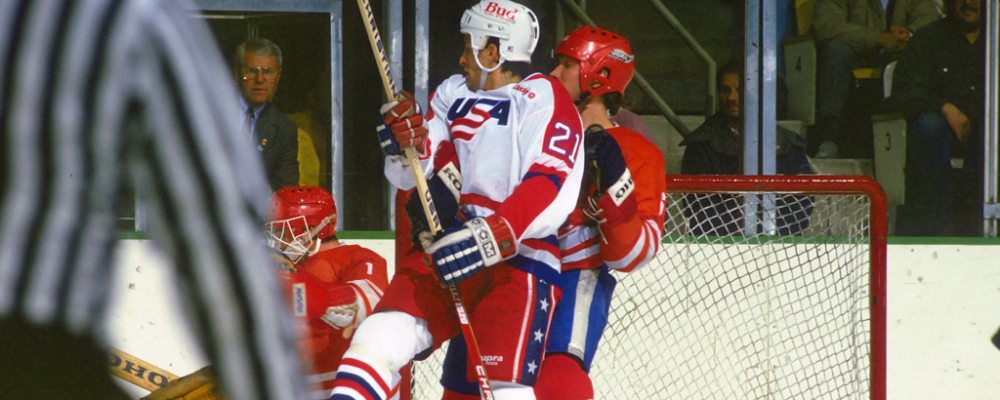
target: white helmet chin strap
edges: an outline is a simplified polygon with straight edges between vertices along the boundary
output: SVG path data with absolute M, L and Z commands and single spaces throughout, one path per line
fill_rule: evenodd
M 307 255 L 311 256 L 319 252 L 321 244 L 321 240 L 315 240 L 315 244 L 314 248 L 308 251 Z
M 483 66 L 479 60 L 478 56 L 480 49 L 474 46 L 473 50 L 474 54 L 474 58 L 477 65 L 481 70 L 481 74 L 479 82 L 479 90 L 485 90 L 485 84 L 488 73 L 492 72 L 500 68 L 500 66 L 505 62 L 505 56 L 501 54 L 499 61 L 497 65 L 493 67 L 488 69 Z M 483 40 L 486 42 L 486 39 Z
M 313 229 L 309 233 L 309 238 L 316 238 L 320 231 L 332 222 L 333 216 L 327 216 Z M 307 254 L 311 256 L 318 252 L 320 248 L 321 244 L 321 240 L 315 240 L 315 245 L 313 249 L 309 250 Z

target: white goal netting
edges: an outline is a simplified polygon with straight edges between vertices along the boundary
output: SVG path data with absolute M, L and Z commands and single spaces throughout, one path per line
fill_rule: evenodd
M 884 295 L 885 213 L 884 196 L 871 179 L 851 177 L 678 177 L 669 177 L 663 245 L 654 262 L 632 274 L 615 274 L 618 281 L 609 317 L 591 373 L 597 399 L 884 399 L 885 321 Z M 413 363 L 413 399 L 440 399 L 440 360 L 445 352 L 439 351 L 427 361 Z

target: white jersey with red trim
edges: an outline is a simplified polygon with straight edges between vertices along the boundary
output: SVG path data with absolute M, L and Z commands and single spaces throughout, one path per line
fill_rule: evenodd
M 462 176 L 460 209 L 469 218 L 501 214 L 510 225 L 518 243 L 518 255 L 545 263 L 557 272 L 560 268 L 557 230 L 575 207 L 583 173 L 582 123 L 575 107 L 565 89 L 558 81 L 540 74 L 533 74 L 520 82 L 489 91 L 472 91 L 467 88 L 465 76 L 454 75 L 442 83 L 431 97 L 425 124 L 429 131 L 428 138 L 420 157 L 426 176 L 432 176 L 432 156 L 442 141 L 454 143 Z M 415 187 L 409 167 L 401 157 L 387 157 L 385 172 L 392 185 L 404 189 Z M 525 265 L 515 258 L 507 262 L 519 268 Z

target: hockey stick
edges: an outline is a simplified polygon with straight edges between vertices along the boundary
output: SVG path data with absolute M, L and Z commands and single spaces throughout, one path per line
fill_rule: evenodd
M 358 0 L 359 9 L 367 25 L 366 31 L 375 59 L 380 71 L 380 76 L 386 95 L 390 101 L 397 100 L 399 93 L 392 76 L 385 51 L 381 41 L 378 29 L 368 0 Z M 439 218 L 433 203 L 432 197 L 421 167 L 415 147 L 407 147 L 404 151 L 416 183 L 416 189 L 419 195 L 424 211 L 427 216 L 431 234 L 436 234 L 442 230 Z
M 211 366 L 207 366 L 190 374 L 172 381 L 166 386 L 151 393 L 139 400 L 224 400 L 227 398 L 222 390 L 217 377 Z
M 392 76 L 386 53 L 382 44 L 376 22 L 368 0 L 358 0 L 359 9 L 367 27 L 366 32 L 377 64 L 380 71 L 380 75 L 386 95 L 391 100 L 396 100 L 399 94 Z M 449 285 L 448 288 L 453 299 L 462 331 L 469 347 L 473 351 L 478 363 L 475 368 L 483 398 L 493 400 L 493 393 L 486 373 L 481 354 L 459 293 L 455 285 Z M 416 183 L 416 195 L 420 196 L 421 203 L 427 216 L 431 234 L 437 234 L 441 229 L 440 222 L 415 149 L 410 146 L 404 150 Z
M 126 381 L 151 392 L 139 400 L 214 400 L 225 399 L 215 374 L 211 367 L 206 367 L 183 377 L 179 377 L 148 362 L 138 358 L 117 348 L 112 348 L 109 357 L 109 369 L 112 374 Z
M 179 378 L 168 372 L 134 356 L 116 348 L 112 348 L 108 358 L 110 373 L 128 382 L 152 392 Z

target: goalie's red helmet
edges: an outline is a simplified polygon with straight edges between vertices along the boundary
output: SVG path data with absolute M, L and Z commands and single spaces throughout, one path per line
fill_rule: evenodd
M 312 229 L 321 224 L 324 219 L 329 217 L 330 221 L 316 234 L 315 238 L 324 239 L 334 235 L 337 218 L 337 211 L 335 202 L 330 193 L 321 187 L 311 186 L 282 187 L 273 196 L 270 211 L 269 221 L 275 221 L 288 220 L 297 217 L 303 217 L 306 224 Z M 301 229 L 299 225 L 292 228 Z
M 561 54 L 579 61 L 580 93 L 589 93 L 589 97 L 596 97 L 606 93 L 617 92 L 624 95 L 624 90 L 634 75 L 634 57 L 628 40 L 621 36 L 612 32 L 597 28 L 584 26 L 569 33 L 557 46 L 554 54 Z M 597 81 L 602 85 L 595 89 L 590 88 L 590 81 Z M 608 69 L 608 78 L 604 77 L 598 74 L 604 69 Z
M 270 235 L 269 244 L 289 256 L 296 263 L 304 256 L 316 252 L 320 240 L 334 236 L 337 222 L 336 204 L 329 192 L 322 188 L 313 186 L 282 187 L 273 195 L 269 210 L 269 221 L 266 226 Z

